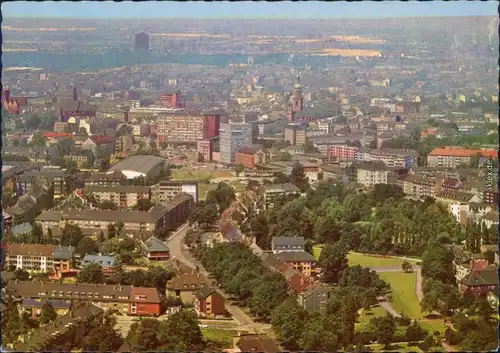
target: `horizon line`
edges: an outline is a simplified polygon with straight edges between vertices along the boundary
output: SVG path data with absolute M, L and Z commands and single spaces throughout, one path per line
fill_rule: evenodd
M 225 19 L 250 20 L 260 19 L 261 20 L 284 20 L 288 19 L 299 20 L 339 20 L 362 19 L 368 20 L 371 19 L 391 19 L 414 18 L 418 19 L 425 18 L 445 18 L 484 17 L 497 17 L 497 15 L 489 15 L 483 14 L 481 15 L 455 15 L 447 16 L 449 15 L 429 16 L 413 16 L 405 15 L 388 17 L 384 16 L 380 16 L 366 17 L 362 16 L 342 17 L 321 16 L 315 17 L 297 17 L 287 16 L 283 17 L 275 16 L 261 16 L 243 17 L 221 16 L 216 16 L 206 17 L 202 16 L 196 17 L 95 17 L 53 16 L 22 16 L 3 16 L 3 20 L 16 19 L 50 19 L 97 20 L 139 20 L 143 19 L 152 20 L 163 20 L 167 19 L 172 20 L 172 19 L 179 20 L 196 20 L 200 19 L 215 20 Z

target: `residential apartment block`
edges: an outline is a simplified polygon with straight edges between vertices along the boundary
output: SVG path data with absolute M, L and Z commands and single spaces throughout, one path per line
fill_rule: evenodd
M 5 262 L 6 268 L 10 268 L 21 269 L 30 272 L 38 272 L 58 274 L 70 271 L 70 267 L 74 252 L 74 248 L 70 247 L 52 245 L 32 244 L 25 244 L 7 243 L 4 250 L 5 254 Z
M 196 203 L 198 200 L 198 181 L 180 180 L 161 180 L 156 184 L 151 187 L 151 198 L 156 200 L 161 203 L 168 203 L 175 199 L 178 195 L 183 194 L 191 195 Z
M 117 171 L 113 173 L 92 173 L 85 181 L 85 187 L 89 186 L 110 187 L 115 187 L 127 184 L 127 178 L 121 171 Z
M 472 162 L 472 158 L 479 155 L 480 159 L 498 158 L 498 152 L 495 150 L 476 150 L 461 148 L 452 148 L 447 147 L 445 148 L 437 148 L 429 153 L 427 159 L 427 163 L 429 167 L 454 168 L 464 165 L 467 166 Z
M 111 202 L 117 206 L 122 208 L 133 207 L 142 199 L 151 199 L 151 191 L 149 186 L 123 185 L 119 185 L 117 186 L 85 186 L 85 192 L 93 196 L 98 203 L 105 201 Z
M 410 169 L 417 166 L 418 154 L 414 151 L 383 149 L 378 150 L 372 149 L 360 148 L 357 152 L 356 159 L 359 161 L 378 161 L 382 162 L 389 168 L 403 168 Z
M 212 138 L 219 135 L 220 119 L 220 114 L 204 113 L 193 113 L 178 109 L 170 112 L 162 112 L 158 115 L 157 124 L 157 142 L 160 144 L 166 141 L 172 141 L 195 142 L 199 140 Z
M 358 159 L 357 158 L 359 147 L 344 145 L 338 145 L 330 144 L 332 145 L 327 145 L 326 154 L 330 157 L 336 157 L 340 160 L 349 160 L 354 161 L 352 160 Z
M 414 198 L 422 200 L 428 197 L 435 197 L 436 191 L 437 191 L 436 182 L 435 178 L 429 177 L 424 176 L 416 174 L 411 174 L 409 175 L 401 176 L 398 181 L 398 185 L 402 188 L 405 194 Z
M 86 284 L 81 283 L 73 284 L 51 283 L 38 283 L 35 285 L 30 281 L 20 281 L 13 283 L 9 283 L 9 287 L 23 298 L 40 299 L 55 299 L 69 301 L 90 302 L 102 308 L 118 310 L 122 314 L 148 316 L 156 316 L 160 314 L 160 298 L 156 288 L 142 287 L 136 287 L 128 285 Z
M 373 186 L 377 184 L 387 184 L 388 171 L 386 166 L 383 162 L 375 161 L 368 162 L 355 162 L 348 168 L 352 170 L 351 174 L 356 176 L 355 181 L 360 184 L 369 187 Z
M 108 230 L 108 225 L 123 222 L 125 231 L 143 231 L 154 232 L 160 234 L 170 229 L 175 229 L 177 225 L 181 224 L 187 220 L 190 214 L 193 203 L 193 198 L 189 195 L 180 195 L 170 203 L 164 206 L 156 206 L 148 212 L 134 211 L 90 210 L 82 211 L 75 210 L 62 211 L 45 211 L 36 219 L 42 226 L 45 232 L 48 228 L 63 228 L 66 222 L 77 225 L 81 228 L 93 229 L 97 231 L 102 230 Z

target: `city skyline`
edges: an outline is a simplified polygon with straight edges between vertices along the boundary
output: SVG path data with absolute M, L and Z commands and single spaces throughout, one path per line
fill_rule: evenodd
M 328 3 L 324 2 L 290 2 L 270 3 L 240 2 L 236 3 L 224 2 L 203 3 L 179 2 L 123 2 L 119 3 L 109 2 L 90 3 L 86 2 L 31 2 L 21 1 L 2 4 L 3 18 L 49 18 L 54 17 L 91 19 L 148 18 L 272 18 L 276 19 L 299 18 L 366 18 L 468 16 L 498 15 L 498 6 L 496 1 L 466 2 L 442 2 L 438 1 L 420 2 L 398 2 L 394 1 L 353 3 L 341 2 Z

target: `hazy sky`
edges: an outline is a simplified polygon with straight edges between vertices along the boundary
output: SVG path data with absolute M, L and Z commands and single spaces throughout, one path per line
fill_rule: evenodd
M 354 18 L 383 17 L 409 17 L 498 15 L 498 1 L 455 1 L 451 2 L 435 1 L 421 2 L 417 1 L 405 2 L 392 1 L 376 2 L 365 1 L 361 2 L 318 2 L 314 1 L 300 2 L 211 2 L 115 2 L 54 2 L 50 1 L 34 2 L 17 1 L 1 3 L 3 18 L 16 17 L 62 17 L 85 18 L 203 18 L 223 17 L 228 18 Z

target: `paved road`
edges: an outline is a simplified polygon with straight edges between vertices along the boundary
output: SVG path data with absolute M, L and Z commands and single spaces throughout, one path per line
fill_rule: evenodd
M 217 320 L 200 320 L 200 323 L 204 326 L 200 328 L 213 329 L 225 330 L 244 331 L 251 331 L 256 329 L 250 325 L 240 325 L 233 321 L 222 321 L 217 322 Z M 137 317 L 125 316 L 117 316 L 117 325 L 114 327 L 118 330 L 125 336 L 127 335 L 133 323 L 139 320 Z M 271 330 L 271 325 L 263 325 L 260 327 L 260 331 Z M 167 316 L 163 316 L 156 319 L 160 320 L 166 320 L 169 318 Z
M 200 274 L 208 278 L 209 274 L 203 267 L 199 261 L 190 255 L 187 249 L 183 250 L 183 240 L 190 228 L 187 223 L 186 223 L 166 241 L 166 245 L 169 247 L 171 255 L 184 264 L 194 269 L 198 266 Z M 234 305 L 230 305 L 226 300 L 226 307 L 229 313 L 232 315 L 234 320 L 241 326 L 248 326 L 258 331 L 265 330 L 268 325 L 255 323 L 251 317 L 245 313 L 242 309 Z M 217 290 L 228 300 L 229 296 L 219 289 Z

